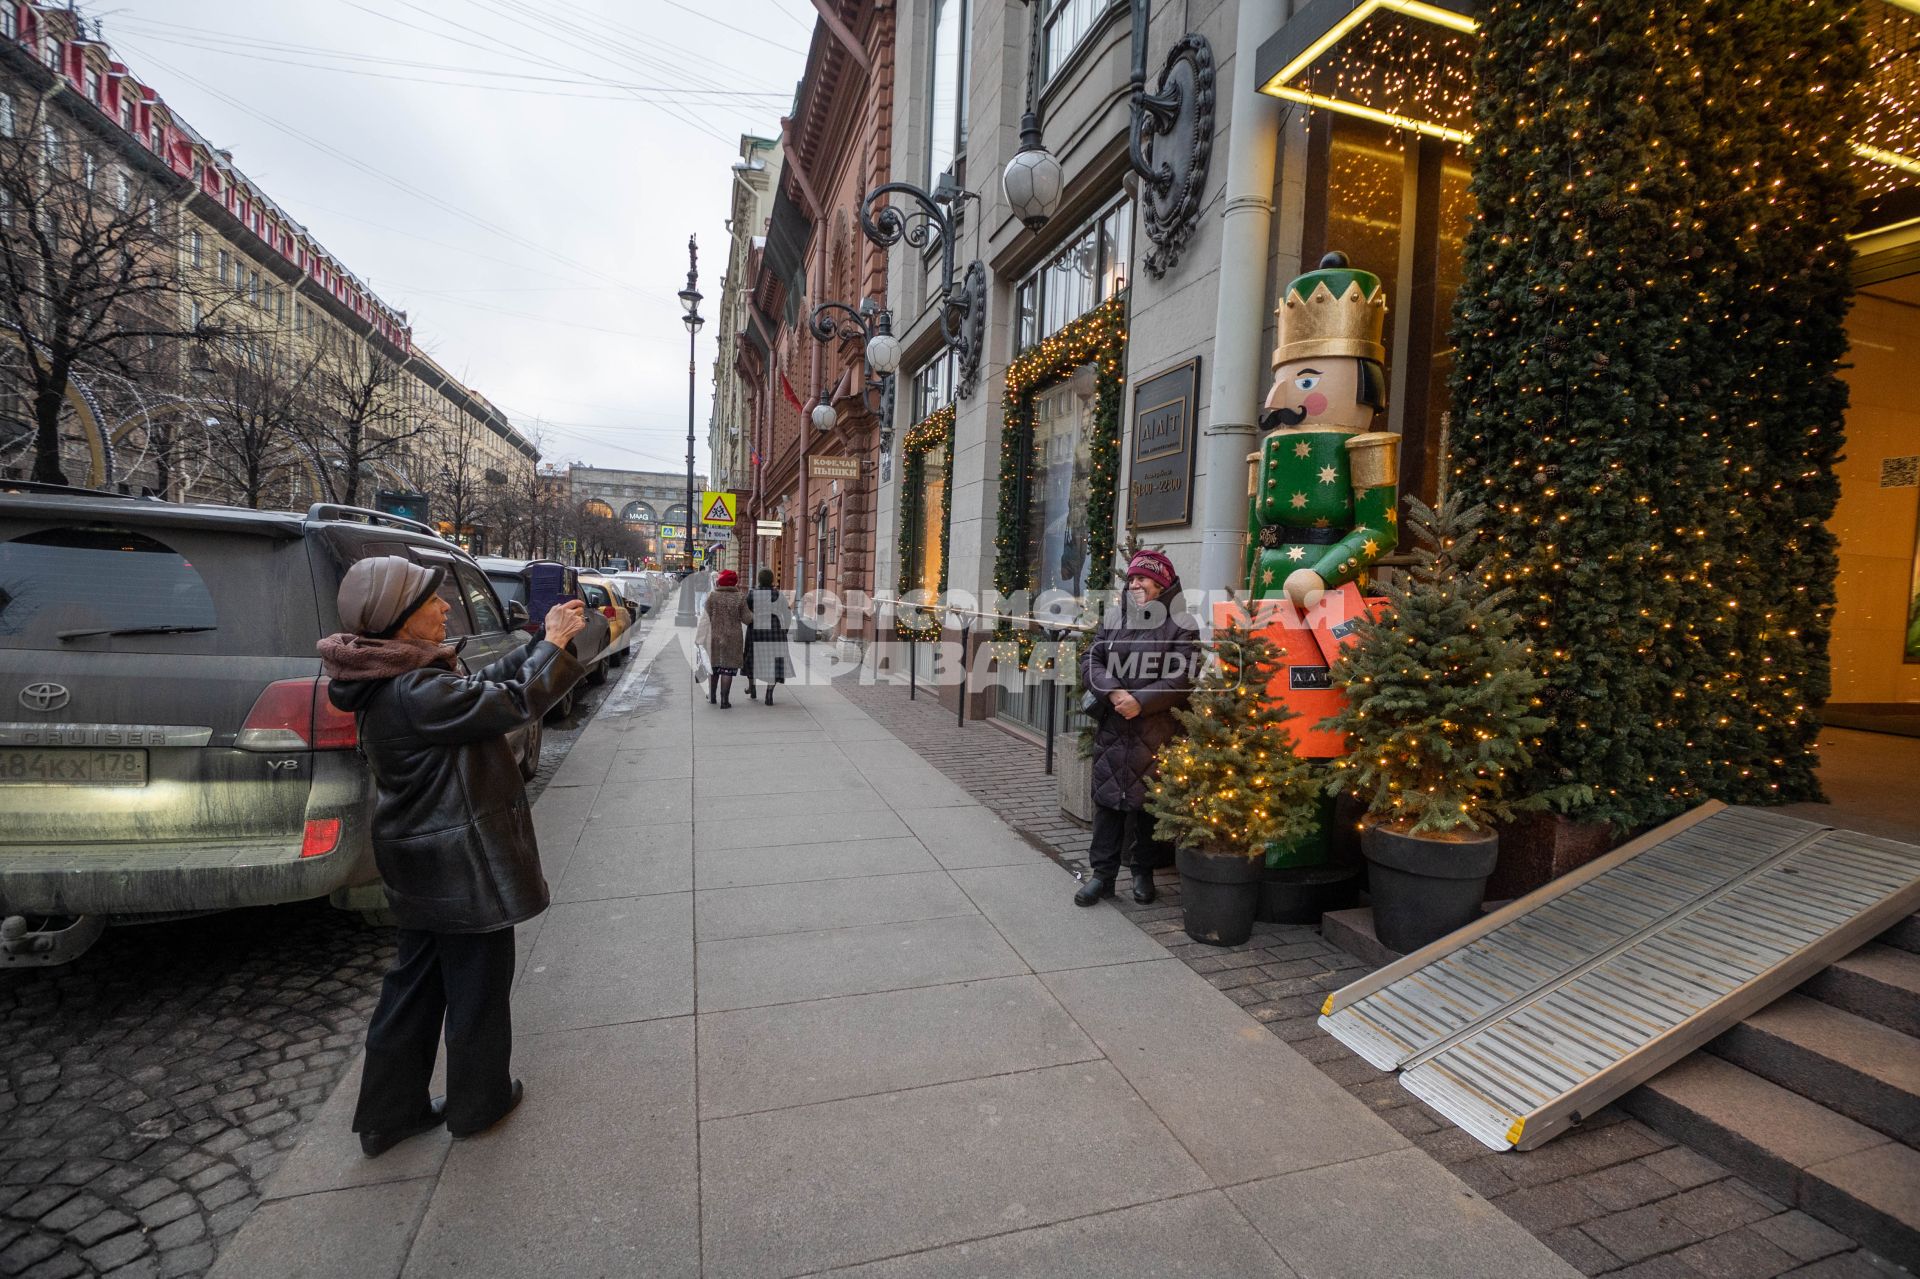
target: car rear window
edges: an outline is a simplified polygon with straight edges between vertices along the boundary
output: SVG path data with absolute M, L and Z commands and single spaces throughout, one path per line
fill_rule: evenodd
M 0 648 L 75 651 L 100 650 L 274 655 L 311 653 L 318 629 L 304 547 L 300 543 L 218 531 L 62 525 L 32 527 L 11 520 L 0 524 Z M 147 632 L 112 636 L 103 632 L 134 630 Z M 151 628 L 181 628 L 168 634 Z
M 586 603 L 595 608 L 600 608 L 610 606 L 611 600 L 605 588 L 597 585 L 583 582 L 581 588 Z

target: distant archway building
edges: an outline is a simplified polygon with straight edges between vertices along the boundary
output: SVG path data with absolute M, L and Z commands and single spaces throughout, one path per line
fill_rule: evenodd
M 684 548 L 681 540 L 686 514 L 687 479 L 684 472 L 645 472 L 605 468 L 574 466 L 568 472 L 569 497 L 574 506 L 610 518 L 616 518 L 644 540 L 644 554 L 659 559 L 662 565 L 677 564 Z M 663 525 L 677 530 L 670 542 L 661 535 Z M 705 475 L 695 475 L 695 490 L 706 488 Z

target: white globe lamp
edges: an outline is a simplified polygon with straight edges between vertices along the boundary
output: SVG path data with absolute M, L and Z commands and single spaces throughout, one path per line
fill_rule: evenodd
M 1035 116 L 1029 112 L 1022 119 L 1021 148 L 1009 161 L 1003 173 L 1003 191 L 1013 213 L 1029 230 L 1036 231 L 1045 225 L 1059 208 L 1064 191 L 1064 174 L 1061 164 L 1044 146 Z
M 837 423 L 837 413 L 830 403 L 822 402 L 815 406 L 811 414 L 811 421 L 816 430 L 823 432 L 831 431 Z

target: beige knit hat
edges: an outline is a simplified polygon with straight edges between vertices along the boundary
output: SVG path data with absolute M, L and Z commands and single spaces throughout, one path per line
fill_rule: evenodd
M 390 638 L 409 616 L 435 594 L 444 576 L 444 569 L 423 567 L 397 555 L 364 558 L 351 565 L 338 590 L 338 612 L 344 629 L 372 638 Z

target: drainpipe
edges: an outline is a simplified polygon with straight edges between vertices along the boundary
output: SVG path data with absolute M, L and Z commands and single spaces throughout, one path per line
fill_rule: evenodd
M 1210 421 L 1203 435 L 1205 461 L 1199 510 L 1204 523 L 1198 580 L 1203 589 L 1242 588 L 1247 517 L 1247 455 L 1256 448 L 1258 414 L 1268 367 L 1263 339 L 1267 268 L 1282 104 L 1246 83 L 1260 44 L 1278 30 L 1288 16 L 1289 0 L 1241 0 L 1237 20 L 1221 239 L 1221 264 L 1210 397 Z

